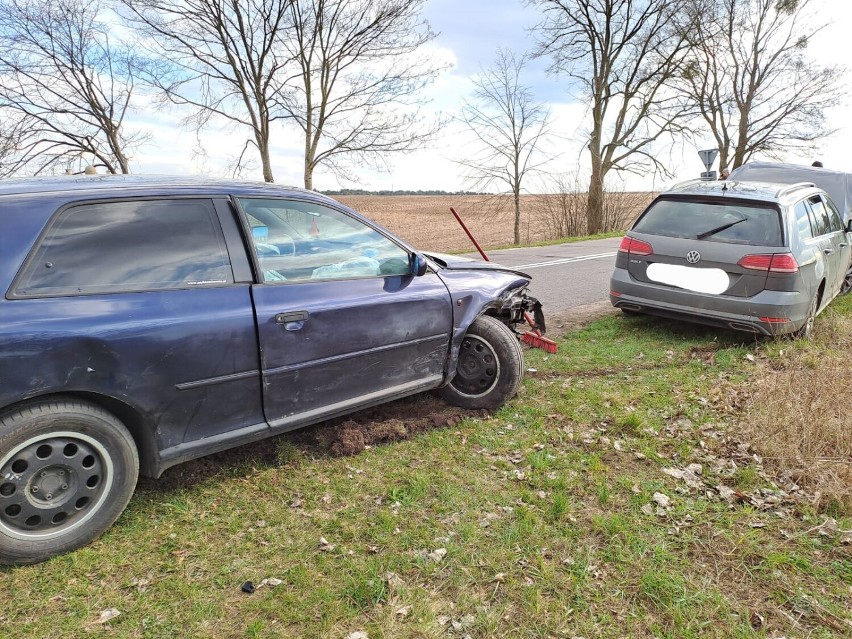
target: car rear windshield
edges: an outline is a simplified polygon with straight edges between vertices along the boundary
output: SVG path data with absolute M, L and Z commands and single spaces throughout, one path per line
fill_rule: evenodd
M 783 246 L 783 236 L 779 211 L 771 205 L 759 205 L 751 202 L 725 201 L 698 201 L 672 198 L 656 200 L 634 226 L 633 230 L 640 233 L 690 239 L 760 246 Z

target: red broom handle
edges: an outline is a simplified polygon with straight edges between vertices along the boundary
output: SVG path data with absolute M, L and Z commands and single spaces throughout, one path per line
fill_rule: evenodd
M 452 213 L 472 242 L 484 260 L 490 262 L 490 260 L 461 218 L 454 208 L 450 207 Z

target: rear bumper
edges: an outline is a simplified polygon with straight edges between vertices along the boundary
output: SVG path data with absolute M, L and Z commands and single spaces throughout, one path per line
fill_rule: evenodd
M 804 325 L 810 305 L 810 295 L 801 292 L 763 291 L 754 296 L 747 298 L 705 294 L 649 283 L 639 282 L 631 278 L 625 269 L 616 268 L 610 280 L 610 302 L 617 308 L 764 335 L 779 335 L 794 332 Z M 785 318 L 790 321 L 770 322 L 760 318 Z

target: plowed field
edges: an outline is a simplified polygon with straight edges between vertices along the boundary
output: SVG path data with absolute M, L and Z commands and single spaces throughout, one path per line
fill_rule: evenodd
M 449 207 L 454 206 L 479 242 L 485 247 L 513 244 L 513 213 L 511 197 L 482 195 L 466 196 L 380 196 L 368 195 L 364 196 L 333 196 L 338 200 L 385 226 L 405 240 L 422 250 L 447 251 L 473 250 L 470 242 L 450 212 Z M 524 195 L 521 199 L 522 220 L 521 229 L 521 241 L 525 244 L 554 239 L 551 208 L 547 206 L 547 195 Z M 622 212 L 624 228 L 637 215 L 650 199 L 650 194 L 631 194 L 631 199 Z

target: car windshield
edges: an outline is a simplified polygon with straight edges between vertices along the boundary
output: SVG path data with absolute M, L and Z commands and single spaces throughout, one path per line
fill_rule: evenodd
M 682 238 L 760 246 L 783 246 L 783 237 L 779 211 L 771 205 L 726 201 L 721 202 L 707 201 L 693 201 L 681 199 L 660 199 L 654 203 L 635 225 L 633 230 L 640 233 Z

